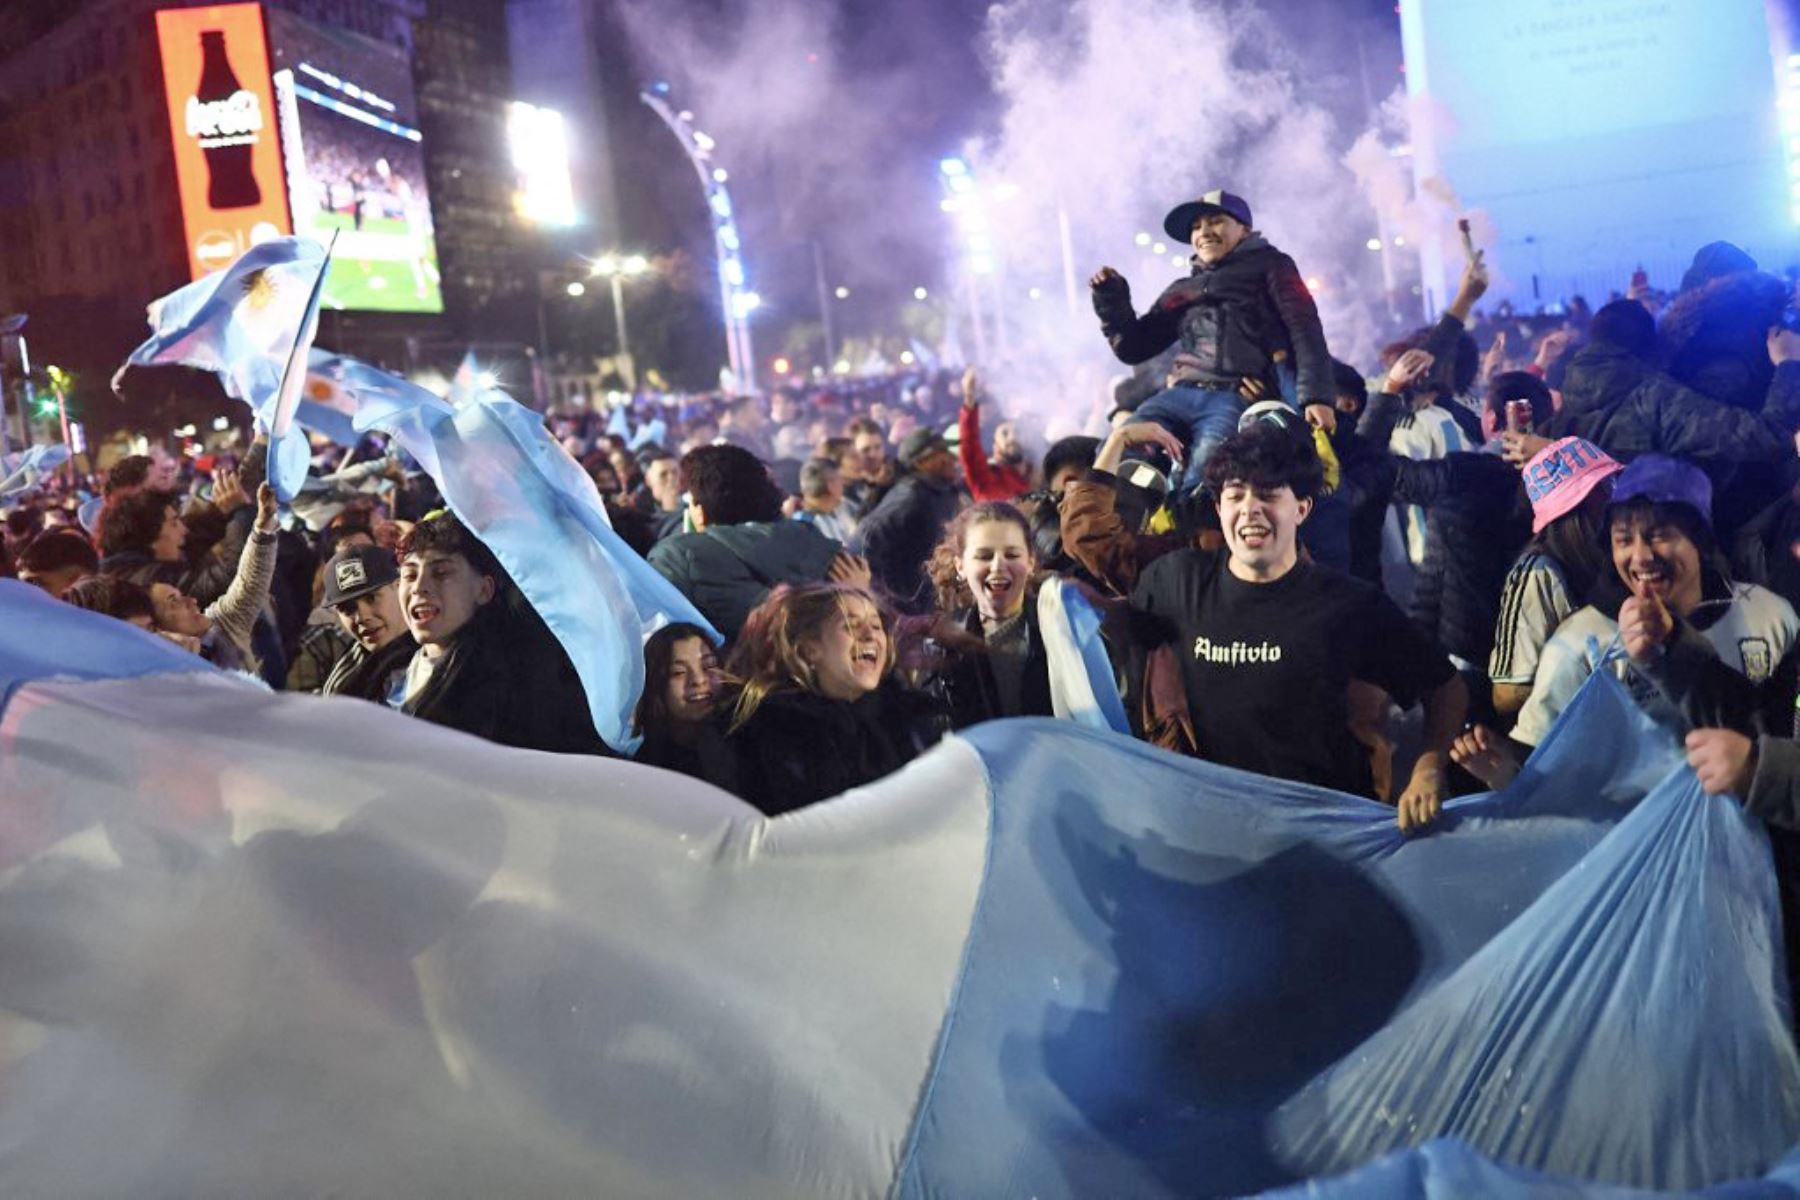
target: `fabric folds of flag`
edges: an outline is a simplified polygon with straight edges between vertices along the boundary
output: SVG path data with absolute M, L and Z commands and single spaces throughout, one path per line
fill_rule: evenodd
M 1651 726 L 1610 673 L 1595 673 L 1507 791 L 1455 800 L 1429 835 L 1401 836 L 1389 806 L 1195 762 L 1067 721 L 1013 719 L 966 730 L 885 780 L 772 820 L 702 782 L 626 762 L 503 748 L 357 700 L 280 695 L 133 628 L 0 580 L 0 1194 L 15 1196 L 731 1197 L 758 1200 L 896 1197 L 1166 1200 L 1266 1192 L 1334 1200 L 1650 1200 L 1651 1196 L 1786 1197 L 1800 1179 L 1800 1070 L 1787 1029 L 1778 904 L 1764 834 L 1730 797 L 1702 797 L 1673 740 Z
M 1101 615 L 1075 585 L 1060 577 L 1049 578 L 1040 586 L 1037 599 L 1039 630 L 1045 641 L 1053 712 L 1057 717 L 1072 720 L 1090 728 L 1108 730 L 1129 736 L 1131 731 L 1110 658 L 1101 635 Z
M 457 407 L 409 385 L 359 412 L 357 429 L 383 429 L 435 479 L 448 507 L 493 552 L 567 652 L 586 691 L 597 731 L 614 749 L 629 750 L 638 744 L 632 718 L 644 685 L 642 646 L 647 636 L 668 622 L 689 621 L 719 637 L 691 603 L 614 532 L 595 484 L 545 429 L 541 416 L 497 390 L 480 391 Z
M 290 360 L 303 363 L 316 323 L 327 250 L 308 238 L 278 237 L 252 247 L 227 268 L 183 287 L 149 305 L 151 336 L 128 356 L 124 367 L 180 364 L 217 374 L 227 394 L 250 406 L 260 429 L 271 435 L 269 479 L 284 502 L 292 499 L 305 475 L 310 454 L 304 437 L 290 432 L 293 396 L 300 380 L 290 383 L 288 404 L 283 406 L 283 383 Z

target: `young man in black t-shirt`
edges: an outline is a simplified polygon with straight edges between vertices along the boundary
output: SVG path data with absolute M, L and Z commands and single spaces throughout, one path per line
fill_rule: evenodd
M 1361 795 L 1373 795 L 1369 752 L 1351 735 L 1346 692 L 1353 678 L 1380 687 L 1403 705 L 1423 702 L 1425 748 L 1398 803 L 1400 828 L 1411 831 L 1435 819 L 1447 794 L 1445 778 L 1450 746 L 1464 720 L 1468 695 L 1450 660 L 1386 595 L 1368 583 L 1298 559 L 1297 534 L 1322 483 L 1323 468 L 1303 430 L 1261 422 L 1221 444 L 1205 467 L 1205 484 L 1218 509 L 1226 551 L 1183 550 L 1160 557 L 1144 570 L 1132 594 L 1133 607 L 1146 616 L 1152 638 L 1173 642 L 1183 664 L 1188 704 L 1201 756 L 1212 762 Z

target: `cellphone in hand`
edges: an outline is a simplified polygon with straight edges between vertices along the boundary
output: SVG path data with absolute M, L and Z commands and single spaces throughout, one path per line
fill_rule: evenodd
M 1533 433 L 1533 416 L 1530 401 L 1526 399 L 1515 399 L 1506 402 L 1505 413 L 1506 424 L 1508 431 L 1516 433 Z

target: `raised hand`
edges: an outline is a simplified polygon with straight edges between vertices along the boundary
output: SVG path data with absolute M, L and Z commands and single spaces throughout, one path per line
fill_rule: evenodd
M 1411 349 L 1404 352 L 1390 368 L 1383 382 L 1382 392 L 1398 395 L 1424 377 L 1434 364 L 1434 356 L 1422 349 Z

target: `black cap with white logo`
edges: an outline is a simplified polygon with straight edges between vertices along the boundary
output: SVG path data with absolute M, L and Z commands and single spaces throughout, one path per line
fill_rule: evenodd
M 387 550 L 371 545 L 357 545 L 341 551 L 328 562 L 325 569 L 323 604 L 329 608 L 356 599 L 398 580 L 398 569 L 394 558 Z

